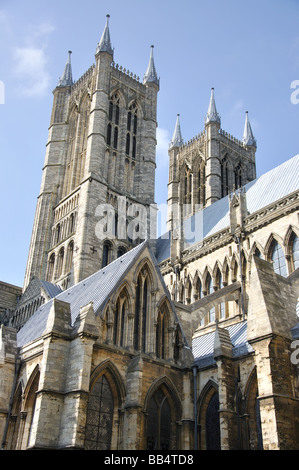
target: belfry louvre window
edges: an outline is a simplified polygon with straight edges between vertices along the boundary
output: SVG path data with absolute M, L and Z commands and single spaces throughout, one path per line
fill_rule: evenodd
M 87 421 L 85 435 L 85 450 L 110 450 L 111 446 L 112 429 L 113 419 L 114 404 L 112 392 L 108 380 L 103 374 L 96 382 L 90 393 L 87 414 Z
M 242 169 L 240 164 L 238 164 L 234 171 L 235 177 L 235 187 L 236 189 L 241 187 L 242 185 Z
M 120 105 L 119 107 L 120 101 L 118 96 L 116 92 L 111 98 L 109 102 L 108 115 L 108 120 L 106 140 L 107 145 L 109 146 L 113 145 L 116 150 L 118 147 L 118 135 L 119 131 L 118 128 L 120 120 Z M 111 138 L 113 134 L 113 139 Z
M 127 125 L 126 148 L 126 155 L 130 156 L 135 159 L 136 158 L 137 140 L 138 118 L 138 108 L 136 103 L 133 103 L 130 107 L 127 116 Z
M 221 162 L 221 192 L 222 197 L 228 195 L 229 188 L 228 187 L 228 164 L 227 159 L 228 158 L 224 157 Z

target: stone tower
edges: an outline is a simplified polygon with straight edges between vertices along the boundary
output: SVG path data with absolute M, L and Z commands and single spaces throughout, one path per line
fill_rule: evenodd
M 205 129 L 187 143 L 184 143 L 181 132 L 179 114 L 177 118 L 174 134 L 169 147 L 169 172 L 167 229 L 171 231 L 181 226 L 179 220 L 183 220 L 196 212 L 201 208 L 209 205 L 227 195 L 234 189 L 241 186 L 256 178 L 255 159 L 256 141 L 253 135 L 247 111 L 243 138 L 242 142 L 232 136 L 221 129 L 221 120 L 216 108 L 214 92 L 212 87 L 209 106 L 205 121 Z
M 149 232 L 156 229 L 148 223 L 154 201 L 157 97 L 159 82 L 155 67 L 152 47 L 147 71 L 142 82 L 128 70 L 114 62 L 109 29 L 109 15 L 107 15 L 106 25 L 95 52 L 95 62 L 77 82 L 73 82 L 70 51 L 63 75 L 53 93 L 54 97 L 45 161 L 40 192 L 38 199 L 25 277 L 24 290 L 33 278 L 45 279 L 66 288 L 89 276 L 129 249 L 141 240 L 149 237 Z

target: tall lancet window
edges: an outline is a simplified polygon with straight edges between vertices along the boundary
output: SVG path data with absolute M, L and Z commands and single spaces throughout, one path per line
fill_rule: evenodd
M 203 207 L 205 204 L 205 166 L 202 166 L 199 171 L 198 174 L 198 204 L 201 204 Z
M 188 205 L 190 206 L 192 202 L 192 190 L 193 176 L 191 170 L 188 168 L 186 168 L 184 176 L 184 204 Z M 187 214 L 189 213 L 191 208 L 190 207 L 186 207 L 185 209 Z
M 227 159 L 228 158 L 224 157 L 221 162 L 221 193 L 222 197 L 228 195 L 229 188 L 228 183 L 228 164 Z
M 149 283 L 148 276 L 143 277 L 142 275 L 139 275 L 136 288 L 135 307 L 134 330 L 134 349 L 140 351 L 145 352 L 146 348 L 147 328 L 147 322 L 149 306 Z
M 293 263 L 295 271 L 298 267 L 299 269 L 299 240 L 298 236 L 295 235 L 293 238 L 292 250 L 293 258 Z
M 243 182 L 242 181 L 242 170 L 240 162 L 236 167 L 234 172 L 235 176 L 235 187 L 236 189 L 241 187 Z
M 282 276 L 287 277 L 288 275 L 286 261 L 283 250 L 279 243 L 275 240 L 272 244 L 271 251 L 271 257 L 273 264 L 273 268 L 276 273 L 281 275 Z
M 138 108 L 136 103 L 133 103 L 129 108 L 129 110 L 127 116 L 127 126 L 126 149 L 126 155 L 130 156 L 135 159 L 136 158 L 137 142 L 138 120 Z
M 213 282 L 211 277 L 210 274 L 208 274 L 206 282 L 207 286 L 207 291 L 208 295 L 213 293 L 214 291 Z M 215 307 L 212 307 L 209 312 L 209 322 L 214 322 L 215 320 Z
M 106 142 L 108 146 L 113 146 L 114 150 L 118 148 L 119 133 L 120 113 L 120 100 L 118 94 L 114 93 L 111 98 L 109 102 L 108 113 L 108 121 L 107 129 Z

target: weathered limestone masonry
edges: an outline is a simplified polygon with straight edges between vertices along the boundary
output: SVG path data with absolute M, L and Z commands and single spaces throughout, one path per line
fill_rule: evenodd
M 214 92 L 212 88 L 210 103 L 205 123 L 205 130 L 186 143 L 183 141 L 178 117 L 174 134 L 169 149 L 168 213 L 167 218 L 167 230 L 174 230 L 178 226 L 179 216 L 184 218 L 193 214 L 201 207 L 208 206 L 231 192 L 235 188 L 242 186 L 256 178 L 255 160 L 256 142 L 253 137 L 247 114 L 246 118 L 243 143 L 220 128 L 221 121 L 216 109 Z
M 54 91 L 53 106 L 40 194 L 38 200 L 24 284 L 24 291 L 34 277 L 57 283 L 65 288 L 78 282 L 100 269 L 104 258 L 103 247 L 105 239 L 109 239 L 109 262 L 115 258 L 119 245 L 126 250 L 135 244 L 126 236 L 127 222 L 138 215 L 138 204 L 143 205 L 149 214 L 150 205 L 154 204 L 157 97 L 159 83 L 154 66 L 152 50 L 148 69 L 142 84 L 139 78 L 114 62 L 107 20 L 105 30 L 96 50 L 95 63 L 77 82 L 73 82 L 71 69 L 70 54 L 63 75 Z M 114 220 L 101 234 L 96 228 L 104 215 L 108 203 L 118 216 L 118 224 L 122 236 L 114 231 L 117 224 Z M 151 227 L 147 224 L 146 231 L 138 238 L 155 237 L 155 224 Z M 118 214 L 120 197 L 124 199 L 124 206 Z
M 294 294 L 294 289 L 291 282 L 274 273 L 269 264 L 262 260 L 254 257 L 251 273 L 249 298 L 250 298 L 248 314 L 248 340 L 255 350 L 254 360 L 256 365 L 258 385 L 264 449 L 269 450 L 294 450 L 298 448 L 299 430 L 299 401 L 298 392 L 294 394 L 294 383 L 292 378 L 290 358 L 291 329 L 295 326 L 298 320 L 295 315 L 297 298 Z
M 88 395 L 92 352 L 93 345 L 99 335 L 94 315 L 92 304 L 82 308 L 73 329 L 70 326 L 70 317 L 69 304 L 58 300 L 54 300 L 48 320 L 46 329 L 43 334 L 43 354 L 40 366 L 40 372 L 39 389 L 37 389 L 35 411 L 28 446 L 30 448 L 83 448 L 86 411 L 86 403 Z
M 11 412 L 12 402 L 16 384 L 19 362 L 17 352 L 17 345 L 16 330 L 5 326 L 1 324 L 0 335 L 0 435 L 2 440 L 1 443 L 1 449 L 3 448 L 7 430 L 8 418 Z
M 247 115 L 242 142 L 223 131 L 212 90 L 204 131 L 185 145 L 181 136 L 179 114 L 169 150 L 169 171 L 167 237 L 156 240 L 155 225 L 148 225 L 149 214 L 155 218 L 154 199 L 157 98 L 159 82 L 154 63 L 152 45 L 149 63 L 143 81 L 115 62 L 106 15 L 106 26 L 95 51 L 95 62 L 77 82 L 73 82 L 70 50 L 64 71 L 53 93 L 53 106 L 40 194 L 38 198 L 23 292 L 15 287 L 0 282 L 0 432 L 2 449 L 168 450 L 298 449 L 299 437 L 299 320 L 299 220 L 298 155 L 258 178 L 255 173 L 256 144 Z
M 21 288 L 4 282 L 0 282 L 0 324 L 4 324 L 8 325 L 9 320 L 12 312 L 16 309 L 22 293 L 22 289 Z

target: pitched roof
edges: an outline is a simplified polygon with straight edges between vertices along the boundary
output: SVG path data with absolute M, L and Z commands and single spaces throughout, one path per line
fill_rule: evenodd
M 299 155 L 297 155 L 244 186 L 246 194 L 247 208 L 250 215 L 282 198 L 299 189 Z M 184 221 L 184 249 L 185 249 L 230 226 L 229 203 L 229 196 L 226 196 L 198 212 Z M 170 249 L 170 238 L 164 235 L 157 242 L 156 257 L 159 263 L 166 259 Z
M 86 305 L 90 302 L 93 302 L 93 307 L 96 314 L 105 303 L 113 290 L 117 288 L 124 276 L 147 245 L 147 241 L 145 241 L 94 274 L 75 285 L 57 295 L 57 299 L 65 302 L 70 303 L 71 313 L 71 324 L 73 325 L 80 311 L 81 307 Z M 18 332 L 17 337 L 18 348 L 32 341 L 41 336 L 46 327 L 48 317 L 52 304 L 53 298 L 40 307 Z
M 216 363 L 213 356 L 214 350 L 215 330 L 213 332 L 205 334 L 201 336 L 194 337 L 192 341 L 192 350 L 194 358 L 195 364 L 199 367 L 204 367 L 209 366 Z M 247 341 L 247 321 L 242 321 L 232 325 L 225 328 L 229 333 L 233 349 L 232 348 L 233 357 L 236 357 L 253 352 L 253 348 Z

